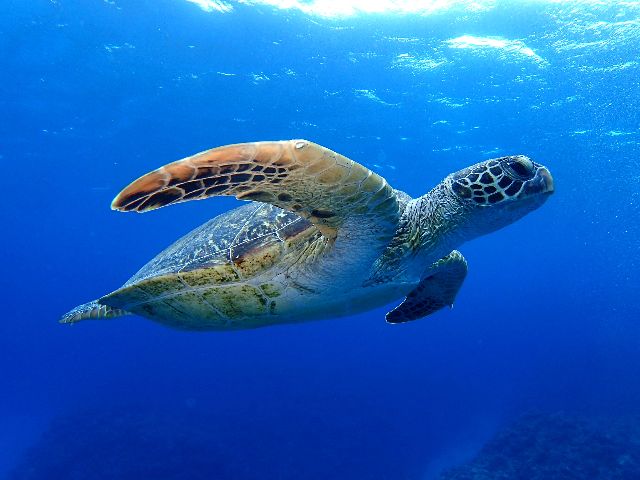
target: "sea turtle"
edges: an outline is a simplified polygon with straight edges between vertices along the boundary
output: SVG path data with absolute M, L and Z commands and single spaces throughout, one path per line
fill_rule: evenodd
M 446 177 L 427 194 L 415 199 L 389 186 L 385 179 L 362 165 L 328 149 L 305 140 L 236 144 L 215 148 L 169 164 L 139 178 L 120 192 L 111 205 L 114 210 L 144 212 L 171 204 L 226 194 L 252 202 L 211 219 L 164 250 L 116 291 L 69 311 L 60 321 L 64 323 L 137 314 L 169 326 L 191 330 L 230 330 L 342 316 L 375 308 L 405 296 L 404 301 L 385 316 L 389 323 L 400 323 L 424 317 L 452 303 L 467 273 L 466 259 L 455 249 L 463 242 L 506 226 L 542 205 L 553 191 L 553 181 L 548 169 L 523 155 L 507 156 L 478 163 Z

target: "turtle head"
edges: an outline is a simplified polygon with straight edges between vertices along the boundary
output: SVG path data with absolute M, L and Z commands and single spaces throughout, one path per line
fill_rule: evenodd
M 479 163 L 450 175 L 444 182 L 459 203 L 465 206 L 467 221 L 464 222 L 470 236 L 474 237 L 494 231 L 512 223 L 541 206 L 554 190 L 553 179 L 548 169 L 523 155 L 517 155 L 498 158 Z

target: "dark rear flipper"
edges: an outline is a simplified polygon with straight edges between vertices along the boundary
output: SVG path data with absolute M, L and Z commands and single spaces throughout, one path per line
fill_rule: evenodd
M 96 300 L 83 304 L 76 307 L 64 315 L 62 317 L 59 321 L 61 323 L 69 323 L 69 324 L 88 319 L 107 319 L 119 317 L 125 315 L 130 315 L 127 311 L 100 304 Z

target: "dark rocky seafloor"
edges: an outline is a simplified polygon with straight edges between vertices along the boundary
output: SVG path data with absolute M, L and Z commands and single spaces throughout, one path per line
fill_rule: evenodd
M 570 416 L 558 413 L 553 415 L 529 414 L 521 418 L 496 435 L 485 445 L 474 459 L 467 463 L 449 470 L 441 475 L 442 480 L 640 480 L 640 417 L 608 418 L 591 418 Z
M 354 410 L 348 421 L 338 423 L 319 405 L 309 411 L 302 407 L 274 411 L 271 403 L 248 405 L 240 403 L 219 410 L 211 409 L 205 404 L 187 402 L 171 408 L 167 406 L 152 407 L 137 405 L 107 406 L 65 413 L 53 419 L 9 474 L 8 480 L 242 480 L 285 479 L 324 480 L 328 478 L 356 478 L 364 480 L 385 480 L 391 478 L 416 478 L 415 472 L 407 472 L 411 462 L 403 457 L 401 448 L 394 450 L 387 445 L 386 438 L 397 438 L 393 425 L 380 420 L 372 430 L 369 414 Z M 370 465 L 375 458 L 375 469 Z

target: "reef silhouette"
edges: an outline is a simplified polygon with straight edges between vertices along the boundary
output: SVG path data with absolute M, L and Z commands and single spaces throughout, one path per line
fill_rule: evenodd
M 440 476 L 442 480 L 617 480 L 637 480 L 640 476 L 640 417 L 615 418 L 584 418 L 557 413 L 552 415 L 535 413 L 523 416 L 498 434 L 484 446 L 476 457 L 468 463 L 449 470 Z

